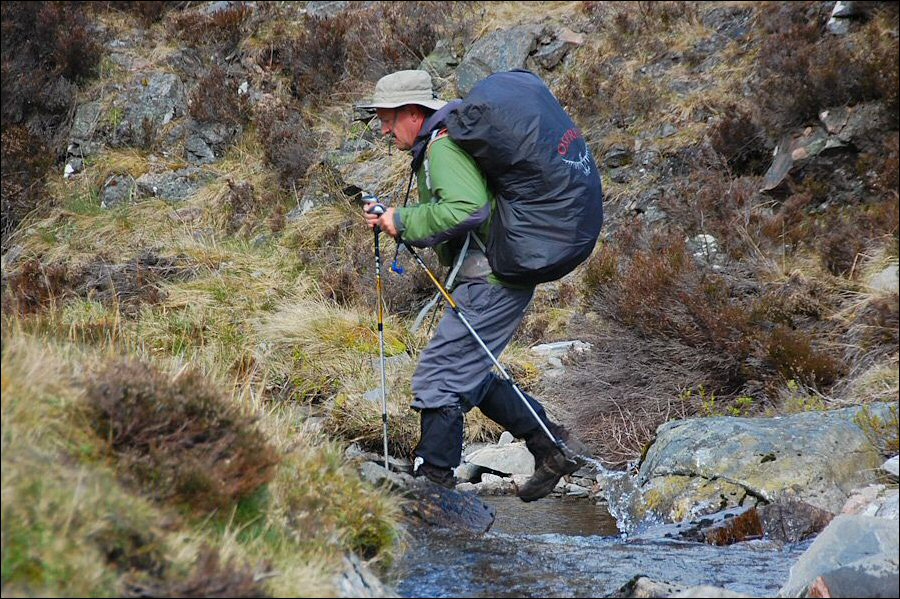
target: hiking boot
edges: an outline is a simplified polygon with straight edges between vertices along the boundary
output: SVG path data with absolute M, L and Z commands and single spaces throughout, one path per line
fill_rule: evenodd
M 427 462 L 423 462 L 414 472 L 415 477 L 424 477 L 431 482 L 439 486 L 450 489 L 455 489 L 456 485 L 456 480 L 451 468 L 442 468 L 434 466 Z
M 566 458 L 560 450 L 552 443 L 542 429 L 533 432 L 526 436 L 526 445 L 535 457 L 535 472 L 517 492 L 517 496 L 525 502 L 535 501 L 551 493 L 562 477 L 574 473 L 583 466 L 586 462 L 578 456 L 588 456 L 588 448 L 563 427 L 552 423 L 548 427 L 555 437 L 562 440 L 575 455 L 573 459 Z

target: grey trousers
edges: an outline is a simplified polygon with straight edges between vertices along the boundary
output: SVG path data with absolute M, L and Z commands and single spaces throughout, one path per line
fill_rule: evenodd
M 417 369 L 412 378 L 412 389 L 415 397 L 412 407 L 418 410 L 436 409 L 451 406 L 460 406 L 466 411 L 475 406 L 466 401 L 473 390 L 483 382 L 491 370 L 493 363 L 455 314 L 447 307 L 434 336 L 421 355 Z M 493 354 L 498 358 L 509 342 L 522 320 L 534 293 L 534 289 L 514 289 L 492 284 L 482 279 L 461 282 L 452 294 L 463 314 Z

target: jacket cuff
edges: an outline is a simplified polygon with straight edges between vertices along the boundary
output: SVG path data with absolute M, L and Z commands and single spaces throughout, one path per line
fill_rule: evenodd
M 393 219 L 394 225 L 399 233 L 403 233 L 405 230 L 405 225 L 402 219 L 401 213 L 401 209 L 395 209 L 393 215 Z

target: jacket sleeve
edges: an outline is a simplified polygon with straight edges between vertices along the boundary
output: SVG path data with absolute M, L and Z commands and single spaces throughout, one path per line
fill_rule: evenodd
M 449 138 L 445 137 L 434 141 L 429 149 L 429 158 L 432 201 L 397 209 L 396 213 L 404 240 L 417 247 L 432 247 L 478 227 L 490 217 L 491 197 L 485 177 L 473 159 Z M 418 184 L 422 186 L 426 185 L 424 171 L 419 171 Z

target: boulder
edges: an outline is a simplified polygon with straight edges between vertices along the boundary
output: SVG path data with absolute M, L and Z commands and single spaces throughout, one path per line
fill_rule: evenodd
M 500 445 L 487 446 L 467 456 L 466 461 L 477 466 L 505 474 L 523 474 L 530 475 L 534 473 L 535 464 L 533 456 L 523 442 Z
M 524 25 L 518 27 L 494 32 L 477 41 L 465 55 L 457 70 L 457 90 L 460 97 L 465 97 L 479 81 L 493 73 L 525 67 L 527 58 L 535 48 L 542 27 L 533 25 Z
M 864 516 L 852 515 L 840 515 L 822 532 L 792 568 L 788 582 L 779 590 L 778 597 L 898 597 L 898 552 L 900 548 L 898 529 L 896 522 Z
M 459 64 L 459 59 L 454 52 L 451 44 L 446 40 L 440 40 L 436 45 L 434 50 L 422 60 L 418 68 L 420 70 L 424 70 L 430 73 L 433 77 L 442 78 L 448 77 Z
M 182 201 L 192 196 L 213 179 L 211 174 L 203 171 L 197 167 L 188 167 L 183 169 L 161 173 L 149 173 L 142 176 L 136 181 L 138 192 L 145 197 L 156 197 L 171 201 Z
M 876 470 L 883 460 L 853 419 L 861 408 L 855 407 L 825 412 L 808 412 L 780 418 L 709 418 L 667 422 L 658 428 L 656 440 L 649 450 L 634 481 L 611 479 L 608 484 L 610 511 L 633 528 L 644 522 L 679 522 L 740 505 L 750 506 L 775 502 L 784 497 L 791 497 L 832 513 L 838 513 L 853 490 L 874 482 Z M 887 414 L 892 404 L 869 404 L 869 409 L 878 415 Z
M 105 183 L 101 191 L 101 208 L 108 209 L 130 202 L 134 197 L 135 181 L 131 176 L 126 174 L 117 174 L 109 177 Z
M 655 581 L 643 575 L 637 575 L 630 580 L 617 590 L 606 596 L 617 598 L 645 598 L 668 597 L 676 593 L 684 590 L 683 586 L 662 582 Z
M 841 514 L 861 515 L 898 520 L 898 489 L 886 487 L 882 484 L 874 484 L 854 491 L 843 506 Z
M 122 117 L 114 133 L 114 141 L 121 145 L 146 145 L 152 142 L 159 128 L 187 113 L 187 102 L 185 88 L 179 77 L 173 73 L 154 72 L 140 75 L 128 86 L 123 97 L 117 98 L 117 105 L 114 109 L 122 111 Z
M 464 530 L 478 534 L 484 533 L 492 526 L 495 516 L 494 508 L 484 503 L 474 494 L 467 491 L 462 484 L 458 489 L 448 489 L 432 483 L 424 477 L 416 478 L 403 472 L 391 472 L 375 462 L 366 461 L 360 467 L 360 477 L 374 486 L 386 485 L 403 494 L 409 500 L 403 503 L 403 511 L 407 518 L 422 524 L 457 530 Z
M 775 503 L 758 507 L 766 538 L 788 543 L 796 543 L 816 535 L 820 532 L 830 523 L 834 516 L 831 512 L 816 507 L 792 497 L 787 496 L 779 498 Z
M 80 105 L 76 109 L 67 151 L 70 156 L 84 157 L 94 154 L 102 148 L 102 143 L 95 135 L 101 119 L 102 107 L 102 102 L 98 100 Z

